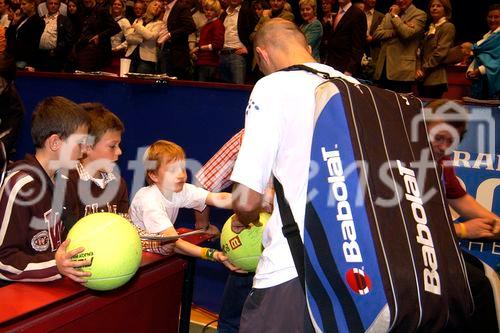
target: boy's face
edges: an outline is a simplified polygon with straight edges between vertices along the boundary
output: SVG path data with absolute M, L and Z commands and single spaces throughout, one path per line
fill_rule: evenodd
M 59 162 L 61 163 L 61 167 L 71 169 L 75 167 L 76 163 L 82 156 L 84 149 L 85 144 L 88 134 L 88 127 L 85 125 L 80 125 L 75 132 L 70 135 L 67 139 L 63 140 L 61 146 L 59 150 Z
M 174 160 L 167 163 L 163 160 L 160 166 L 156 171 L 152 172 L 150 176 L 151 178 L 163 192 L 180 192 L 187 180 L 187 175 L 185 167 L 185 160 L 183 159 L 181 160 Z
M 444 122 L 435 122 L 428 124 L 428 131 L 431 142 L 432 149 L 435 157 L 438 160 L 450 154 L 458 144 L 460 140 L 459 134 L 455 128 L 448 124 Z
M 88 145 L 86 151 L 86 157 L 85 162 L 92 162 L 98 160 L 108 162 L 116 162 L 122 153 L 120 146 L 121 140 L 121 132 L 116 130 L 108 130 L 100 139 L 99 141 L 92 145 Z M 106 168 L 100 171 L 110 172 L 112 168 Z

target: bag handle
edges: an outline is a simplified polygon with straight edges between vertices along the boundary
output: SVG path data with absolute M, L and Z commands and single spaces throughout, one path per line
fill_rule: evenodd
M 289 204 L 284 195 L 284 191 L 282 185 L 275 176 L 273 178 L 273 183 L 278 203 L 279 210 L 283 225 L 282 230 L 283 234 L 287 240 L 299 278 L 302 287 L 305 293 L 304 255 L 304 247 L 298 226 L 294 218 Z

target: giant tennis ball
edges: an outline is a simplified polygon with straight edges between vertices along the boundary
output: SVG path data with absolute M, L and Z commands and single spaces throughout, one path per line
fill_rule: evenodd
M 69 232 L 68 237 L 71 241 L 67 251 L 83 246 L 85 250 L 71 259 L 76 260 L 82 260 L 87 259 L 91 260 L 91 264 L 80 269 L 91 272 L 92 274 L 84 285 L 89 289 L 100 290 L 109 290 L 117 288 L 129 281 L 138 269 L 141 259 L 142 254 L 141 241 L 135 228 L 124 218 L 116 214 L 110 213 L 97 213 L 88 215 L 77 222 Z
M 259 259 L 263 249 L 262 246 L 262 234 L 266 224 L 270 216 L 268 213 L 260 213 L 260 217 L 259 219 L 260 225 L 250 225 L 251 227 L 242 231 L 238 234 L 234 233 L 231 228 L 231 224 L 232 216 L 226 221 L 223 227 L 220 238 L 221 240 L 221 247 L 224 253 L 234 265 L 248 272 L 253 272 L 256 270 Z

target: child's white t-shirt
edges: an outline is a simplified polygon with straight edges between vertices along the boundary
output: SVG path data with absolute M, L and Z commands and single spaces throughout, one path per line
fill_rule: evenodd
M 132 201 L 129 212 L 131 220 L 134 224 L 150 233 L 157 233 L 165 230 L 174 224 L 178 214 L 179 208 L 192 208 L 201 211 L 206 207 L 206 199 L 209 192 L 203 189 L 190 184 L 185 184 L 180 192 L 173 193 L 170 201 L 164 196 L 156 185 L 152 185 L 142 188 L 137 192 Z

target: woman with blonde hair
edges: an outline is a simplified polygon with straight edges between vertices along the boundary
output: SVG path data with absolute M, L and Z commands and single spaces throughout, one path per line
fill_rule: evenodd
M 130 72 L 153 74 L 156 72 L 157 55 L 157 42 L 160 31 L 163 26 L 163 21 L 160 19 L 161 15 L 162 6 L 160 1 L 156 0 L 150 2 L 143 17 L 136 19 L 132 25 L 128 30 L 126 34 L 126 38 L 128 45 L 126 56 L 131 59 Z
M 452 8 L 449 0 L 430 0 L 428 8 L 428 12 L 432 21 L 420 45 L 419 52 L 417 59 L 416 80 L 419 81 L 418 85 L 419 95 L 423 97 L 434 98 L 441 98 L 445 91 L 447 91 L 447 80 L 445 59 L 453 45 L 455 34 L 455 27 L 450 21 Z
M 306 37 L 307 41 L 311 48 L 313 57 L 319 62 L 320 60 L 320 45 L 323 34 L 323 28 L 321 22 L 317 19 L 316 14 L 316 0 L 300 0 L 299 2 L 300 12 L 304 22 L 300 27 L 301 31 L 303 32 Z

